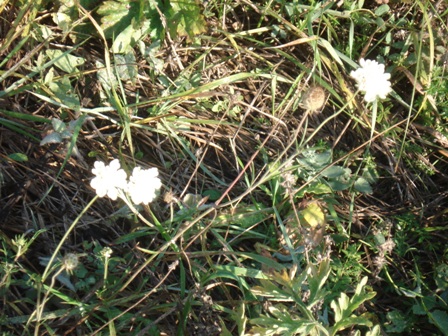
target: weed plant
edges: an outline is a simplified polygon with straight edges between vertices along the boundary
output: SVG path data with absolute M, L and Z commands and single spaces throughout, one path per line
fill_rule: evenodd
M 147 0 L 73 0 L 47 1 L 6 0 L 0 2 L 0 332 L 4 335 L 444 335 L 448 332 L 447 168 L 448 148 L 447 26 L 448 8 L 445 1 L 317 1 L 279 0 L 243 1 Z

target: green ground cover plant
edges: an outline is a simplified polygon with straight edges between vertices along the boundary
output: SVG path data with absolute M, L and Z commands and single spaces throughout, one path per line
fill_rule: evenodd
M 446 1 L 407 1 L 165 0 L 71 0 L 49 1 L 5 0 L 0 2 L 0 327 L 1 335 L 446 335 L 448 328 L 448 179 L 447 30 L 448 7 Z

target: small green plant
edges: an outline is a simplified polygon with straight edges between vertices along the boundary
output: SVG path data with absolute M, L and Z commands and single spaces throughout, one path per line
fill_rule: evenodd
M 375 292 L 365 292 L 365 286 L 367 282 L 367 277 L 363 278 L 357 286 L 351 298 L 342 292 L 338 298 L 330 302 L 326 301 L 328 293 L 326 286 L 330 271 L 330 259 L 323 259 L 318 266 L 310 265 L 299 275 L 291 279 L 286 270 L 280 273 L 276 272 L 265 280 L 261 280 L 261 285 L 251 289 L 253 294 L 267 299 L 266 310 L 269 315 L 262 315 L 249 321 L 254 327 L 250 330 L 250 335 L 335 335 L 342 330 L 352 327 L 364 326 L 373 327 L 368 314 L 358 316 L 354 313 L 366 301 L 370 300 L 375 296 Z M 379 328 L 375 326 L 371 331 L 371 335 L 379 335 Z M 280 302 L 294 302 L 294 307 L 288 307 Z M 333 311 L 333 317 L 328 317 L 328 303 Z
M 341 166 L 332 164 L 333 158 L 332 151 L 325 149 L 311 148 L 304 151 L 301 156 L 297 159 L 298 165 L 298 177 L 305 181 L 312 180 L 308 187 L 298 196 L 303 196 L 304 193 L 327 194 L 348 189 L 353 187 L 356 191 L 364 193 L 372 193 L 372 189 L 371 184 L 376 182 L 377 178 L 377 174 L 374 163 L 370 160 L 366 160 L 367 163 L 370 162 L 362 171 L 362 176 L 355 176 L 350 168 L 345 168 Z

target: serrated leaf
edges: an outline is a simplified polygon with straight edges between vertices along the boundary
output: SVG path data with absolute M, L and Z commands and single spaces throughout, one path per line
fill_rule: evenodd
M 360 177 L 355 181 L 354 186 L 354 188 L 358 191 L 366 194 L 370 194 L 373 193 L 373 192 L 372 188 L 370 184 L 365 178 L 361 177 Z
M 327 293 L 323 288 L 330 274 L 331 269 L 330 268 L 330 260 L 327 258 L 320 263 L 318 268 L 313 265 L 309 266 L 310 271 L 311 269 L 311 274 L 308 278 L 310 293 L 309 301 L 308 305 L 312 305 L 324 298 Z
M 333 330 L 338 331 L 343 330 L 356 325 L 364 325 L 370 327 L 374 324 L 367 318 L 363 317 L 352 316 L 346 318 L 335 326 Z
M 56 59 L 55 66 L 67 73 L 71 74 L 77 71 L 76 67 L 81 65 L 85 63 L 85 58 L 75 56 L 60 50 L 56 50 L 50 49 L 45 51 L 47 55 L 51 60 Z

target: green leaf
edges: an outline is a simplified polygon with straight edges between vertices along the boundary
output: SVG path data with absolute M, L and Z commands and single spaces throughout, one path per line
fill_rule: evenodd
M 48 84 L 49 89 L 53 92 L 57 101 L 72 109 L 77 109 L 80 105 L 80 100 L 78 96 L 75 92 L 68 77 L 63 77 L 57 81 L 53 81 Z
M 101 27 L 104 31 L 105 36 L 108 38 L 112 38 L 116 37 L 129 26 L 134 23 L 137 27 L 141 24 L 143 17 L 142 18 L 143 11 L 146 1 L 139 0 L 135 1 L 123 0 L 119 0 L 115 1 L 104 1 L 98 9 L 97 12 L 101 17 Z
M 116 74 L 111 73 L 109 77 L 109 73 L 106 68 L 101 62 L 97 61 L 95 65 L 98 70 L 97 72 L 97 76 L 100 83 L 102 87 L 107 94 L 110 94 L 110 91 L 116 89 L 118 85 L 118 81 L 115 75 Z
M 391 323 L 385 325 L 385 328 L 387 332 L 392 333 L 402 333 L 408 328 L 410 324 L 407 320 L 403 313 L 397 310 L 393 310 L 393 311 L 387 313 L 387 318 Z
M 379 177 L 377 170 L 376 171 L 375 167 L 367 167 L 363 169 L 362 177 L 366 179 L 370 184 L 376 183 Z
M 63 140 L 60 134 L 56 132 L 52 132 L 44 137 L 40 143 L 40 146 L 42 146 L 49 143 L 61 143 Z
M 85 63 L 85 59 L 81 57 L 74 56 L 66 52 L 60 50 L 56 50 L 50 49 L 46 50 L 46 54 L 50 59 L 55 60 L 55 66 L 69 74 L 77 71 L 77 67 Z
M 332 56 L 335 61 L 341 65 L 343 65 L 343 64 L 338 54 L 331 44 L 326 40 L 322 38 L 319 39 L 319 44 L 326 49 L 331 56 Z
M 448 264 L 444 263 L 436 267 L 436 272 L 435 281 L 437 286 L 439 290 L 447 290 L 448 288 Z
M 131 50 L 125 54 L 116 54 L 115 57 L 116 70 L 119 78 L 123 81 L 130 81 L 135 84 L 137 77 L 137 63 L 136 59 L 132 50 Z
M 333 328 L 333 335 L 338 331 L 346 328 L 350 326 L 358 324 L 372 326 L 371 322 L 366 318 L 361 316 L 361 317 L 352 316 L 353 312 L 364 302 L 373 298 L 376 294 L 375 292 L 363 293 L 364 286 L 366 285 L 368 278 L 365 276 L 357 286 L 355 293 L 351 299 L 344 293 L 341 294 L 337 301 L 333 300 L 330 304 L 335 313 L 335 324 Z
M 246 277 L 260 279 L 269 279 L 269 275 L 268 277 L 263 271 L 255 269 L 242 267 L 238 267 L 229 265 L 218 265 L 214 267 L 217 270 L 224 270 L 229 272 L 239 277 Z
M 318 170 L 322 169 L 330 163 L 332 155 L 331 151 L 329 150 L 319 153 L 314 150 L 310 150 L 310 151 L 303 153 L 303 158 L 299 158 L 298 161 L 300 164 L 308 168 L 310 168 Z
M 59 119 L 55 118 L 53 118 L 52 121 L 52 125 L 55 132 L 60 133 L 64 132 L 66 130 L 66 126 L 64 122 Z
M 136 29 L 131 25 L 127 27 L 115 38 L 112 46 L 112 50 L 114 54 L 121 53 L 127 53 L 132 51 L 132 47 L 149 31 L 150 25 L 150 21 L 146 20 L 141 27 Z
M 428 314 L 433 322 L 445 335 L 448 330 L 448 315 L 445 311 L 437 310 L 432 311 Z
M 372 329 L 372 330 L 366 332 L 366 336 L 380 336 L 381 334 L 381 330 L 379 325 L 375 325 Z
M 374 193 L 370 184 L 365 178 L 361 177 L 360 177 L 355 181 L 354 186 L 354 188 L 358 191 L 362 193 L 369 194 Z
M 213 202 L 217 200 L 221 197 L 222 193 L 215 189 L 207 189 L 209 190 L 205 190 L 201 195 L 205 197 L 208 196 L 209 201 Z
M 337 178 L 337 177 L 345 175 L 347 173 L 347 169 L 339 166 L 331 166 L 322 171 L 322 175 L 325 177 L 330 178 Z M 350 175 L 350 171 L 349 169 L 349 173 Z
M 9 158 L 17 162 L 24 162 L 28 161 L 28 156 L 22 153 L 11 153 L 13 154 L 9 154 L 8 157 Z
M 308 278 L 310 292 L 309 305 L 313 305 L 321 300 L 327 293 L 326 291 L 322 290 L 324 285 L 326 282 L 330 274 L 330 260 L 327 258 L 322 261 L 317 269 L 315 266 L 310 266 L 311 274 Z
M 206 31 L 206 23 L 203 16 L 201 12 L 201 8 L 198 4 L 196 0 L 184 0 L 180 1 L 171 1 L 171 15 L 168 19 L 167 17 L 170 28 L 170 33 L 172 36 L 187 36 L 191 41 L 194 37 L 194 36 L 202 33 Z
M 126 234 L 125 235 L 120 237 L 115 240 L 114 239 L 114 244 L 118 245 L 121 244 L 126 243 L 133 240 L 146 236 L 153 234 L 153 233 L 147 230 L 139 230 L 141 231 L 137 231 Z
M 75 292 L 76 292 L 75 286 L 74 286 L 70 280 L 70 278 L 69 274 L 65 271 L 64 271 L 56 277 L 56 279 L 72 291 Z
M 328 185 L 330 186 L 333 191 L 341 191 L 346 189 L 350 186 L 351 182 L 349 181 L 345 181 L 345 180 L 338 178 L 340 179 L 332 180 L 328 181 Z
M 380 16 L 381 16 L 389 12 L 390 8 L 387 4 L 384 4 L 380 6 L 375 10 L 375 15 Z

